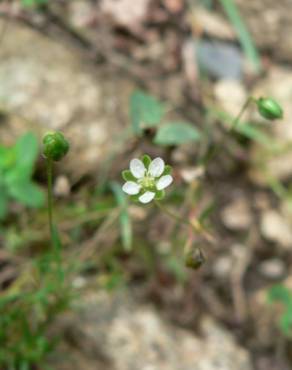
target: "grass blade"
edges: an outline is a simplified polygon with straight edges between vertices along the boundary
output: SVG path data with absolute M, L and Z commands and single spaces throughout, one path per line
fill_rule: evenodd
M 246 27 L 245 23 L 242 18 L 235 3 L 234 4 L 234 0 L 220 0 L 221 4 L 228 16 L 231 22 L 236 30 L 241 44 L 245 54 L 252 64 L 255 72 L 260 72 L 261 68 L 261 63 L 259 54 L 251 36 L 250 33 Z
M 121 209 L 119 220 L 120 220 L 121 235 L 122 241 L 123 246 L 126 251 L 130 251 L 132 247 L 132 227 L 131 222 L 128 211 L 128 205 L 126 196 L 122 190 L 121 185 L 116 182 L 111 182 L 110 185 L 116 199 L 117 203 Z

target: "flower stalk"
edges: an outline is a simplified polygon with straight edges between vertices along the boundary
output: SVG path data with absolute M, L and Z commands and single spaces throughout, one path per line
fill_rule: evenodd
M 49 132 L 44 136 L 43 141 L 43 154 L 46 159 L 47 165 L 47 173 L 48 195 L 48 220 L 49 224 L 50 234 L 52 245 L 54 249 L 56 261 L 59 268 L 60 276 L 62 276 L 61 260 L 60 255 L 61 243 L 57 229 L 54 224 L 53 217 L 53 161 L 60 161 L 68 152 L 70 147 L 69 143 L 61 132 Z
M 184 219 L 171 211 L 166 207 L 158 201 L 155 201 L 155 205 L 162 211 L 167 214 L 167 215 L 180 223 L 185 225 L 189 227 L 194 231 L 203 235 L 209 242 L 214 243 L 215 239 L 214 238 L 204 227 L 200 222 L 198 219 Z
M 246 100 L 238 114 L 234 119 L 232 122 L 230 130 L 231 131 L 235 130 L 243 114 L 246 110 L 252 103 L 256 105 L 257 107 L 258 112 L 260 116 L 268 120 L 272 121 L 283 118 L 283 110 L 279 103 L 274 100 L 274 99 L 267 97 L 261 97 L 257 99 L 252 96 L 249 96 L 247 100 Z
M 240 120 L 242 116 L 249 106 L 252 103 L 256 102 L 256 100 L 253 96 L 249 96 L 247 100 L 246 100 L 238 114 L 234 119 L 232 122 L 231 126 L 230 131 L 234 131 L 237 127 Z
M 53 171 L 53 163 L 52 159 L 47 158 L 46 160 L 47 166 L 47 177 L 48 193 L 47 198 L 48 196 L 48 216 L 49 224 L 51 239 L 53 239 L 53 187 L 52 183 Z

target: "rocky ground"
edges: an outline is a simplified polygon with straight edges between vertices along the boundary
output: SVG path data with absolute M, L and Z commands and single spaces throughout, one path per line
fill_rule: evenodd
M 147 149 L 151 155 L 162 154 L 167 156 L 176 169 L 176 184 L 189 188 L 198 171 L 197 159 L 201 148 L 185 145 L 168 151 L 150 144 L 147 137 L 139 140 L 128 135 L 129 119 L 128 99 L 133 90 L 142 88 L 169 102 L 172 116 L 179 120 L 189 119 L 203 129 L 208 119 L 203 108 L 217 107 L 234 116 L 249 94 L 274 96 L 284 106 L 285 119 L 271 127 L 261 121 L 253 110 L 245 117 L 257 120 L 261 128 L 280 145 L 280 150 L 272 151 L 269 142 L 263 145 L 253 141 L 244 146 L 226 135 L 224 123 L 217 119 L 211 121 L 212 140 L 222 140 L 226 148 L 203 172 L 201 206 L 211 199 L 216 202 L 216 209 L 210 219 L 211 229 L 216 241 L 207 251 L 207 262 L 201 270 L 184 272 L 187 277 L 181 282 L 164 261 L 171 250 L 170 241 L 176 227 L 165 217 L 133 205 L 129 209 L 135 220 L 136 250 L 144 243 L 159 257 L 154 269 L 143 267 L 143 258 L 119 256 L 128 287 L 111 293 L 100 291 L 98 273 L 80 275 L 74 280 L 82 297 L 71 312 L 65 315 L 52 330 L 60 331 L 64 336 L 57 353 L 51 356 L 50 362 L 55 369 L 178 370 L 288 370 L 291 365 L 291 342 L 280 333 L 277 323 L 282 308 L 267 304 L 267 290 L 279 281 L 291 288 L 292 211 L 289 186 L 292 174 L 291 123 L 292 46 L 290 36 L 292 3 L 288 0 L 236 1 L 258 48 L 263 66 L 262 74 L 254 74 L 239 48 L 237 35 L 219 6 L 210 11 L 196 4 L 190 9 L 183 0 L 141 1 L 130 6 L 127 0 L 112 1 L 104 0 L 97 5 L 86 1 L 53 2 L 49 12 L 22 11 L 17 4 L 2 3 L 0 7 L 2 36 L 0 54 L 0 74 L 1 142 L 9 144 L 22 133 L 31 129 L 40 136 L 49 129 L 62 130 L 71 141 L 71 155 L 58 167 L 55 191 L 66 202 L 72 199 L 79 201 L 85 188 L 90 193 L 105 172 L 109 179 L 120 179 L 120 171 L 126 167 L 129 159 Z M 115 228 L 91 232 L 81 238 L 81 246 L 91 257 L 97 240 L 110 249 L 117 242 L 118 234 Z M 231 50 L 220 44 L 220 50 L 233 63 L 214 66 L 209 53 L 210 42 L 228 42 Z M 204 62 L 212 78 L 205 85 L 199 78 L 195 51 Z M 37 172 L 41 180 L 43 169 L 39 162 Z M 201 50 L 196 43 L 201 39 L 205 42 Z M 289 190 L 281 193 L 281 185 Z M 16 222 L 22 225 L 20 215 Z
M 237 343 L 235 337 L 208 316 L 199 319 L 199 326 L 200 334 L 195 335 L 188 330 L 179 328 L 162 318 L 160 313 L 151 305 L 137 304 L 128 291 L 122 291 L 115 295 L 104 294 L 93 294 L 84 298 L 82 305 L 77 310 L 79 315 L 73 314 L 62 323 L 69 345 L 58 356 L 54 355 L 53 364 L 58 369 L 71 369 L 74 363 L 80 362 L 79 368 L 89 369 L 146 370 L 151 369 L 174 370 L 178 369 L 189 370 L 196 369 L 200 370 L 231 369 L 248 370 L 252 369 L 251 360 L 248 352 Z

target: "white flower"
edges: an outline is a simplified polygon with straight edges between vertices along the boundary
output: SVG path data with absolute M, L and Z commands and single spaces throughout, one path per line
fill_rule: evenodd
M 126 181 L 122 188 L 124 192 L 138 199 L 140 202 L 145 204 L 154 199 L 162 199 L 164 196 L 164 189 L 172 183 L 173 179 L 170 174 L 171 170 L 171 166 L 166 166 L 163 160 L 158 157 L 151 161 L 151 159 L 148 155 L 144 155 L 142 159 L 132 159 L 130 162 L 130 170 L 123 171 L 123 176 Z

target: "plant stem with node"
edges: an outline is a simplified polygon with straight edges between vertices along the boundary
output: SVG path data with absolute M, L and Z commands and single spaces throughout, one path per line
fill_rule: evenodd
M 238 114 L 234 119 L 232 122 L 230 130 L 230 132 L 236 129 L 237 126 L 243 114 L 246 110 L 250 104 L 256 102 L 256 100 L 253 96 L 249 96 L 247 100 L 246 100 Z
M 190 220 L 188 219 L 184 219 L 179 216 L 171 211 L 166 207 L 159 202 L 160 201 L 155 201 L 155 205 L 170 217 L 179 222 L 185 225 L 190 227 L 196 232 L 203 234 L 204 236 L 209 242 L 213 243 L 215 240 L 213 236 L 208 232 L 204 229 L 203 225 L 200 223 L 198 219 L 194 219 Z
M 60 283 L 64 282 L 64 273 L 62 265 L 61 252 L 61 241 L 59 237 L 58 231 L 53 221 L 53 161 L 50 157 L 46 159 L 47 165 L 47 178 L 48 190 L 47 194 L 48 208 L 48 218 L 50 234 L 51 243 L 53 248 L 53 253 L 56 265 Z
M 52 242 L 54 237 L 53 224 L 53 195 L 52 176 L 53 176 L 52 171 L 53 167 L 53 163 L 52 159 L 49 158 L 45 161 L 47 161 L 47 174 L 48 194 L 48 215 L 49 225 L 51 238 Z

